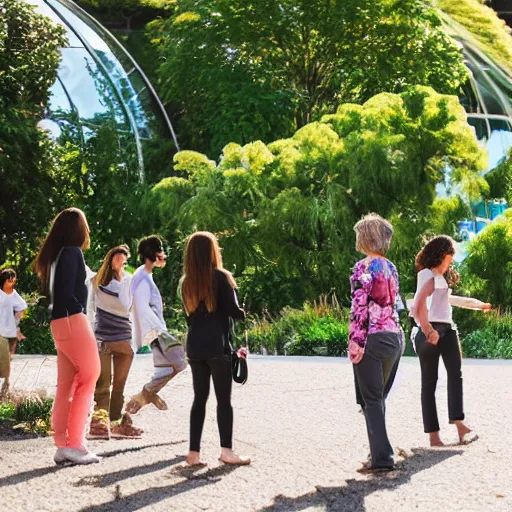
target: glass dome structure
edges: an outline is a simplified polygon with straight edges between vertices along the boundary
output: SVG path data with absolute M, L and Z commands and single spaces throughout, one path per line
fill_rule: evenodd
M 26 0 L 35 6 L 37 12 L 47 16 L 65 28 L 69 45 L 61 49 L 61 60 L 57 80 L 53 85 L 45 119 L 40 122 L 40 126 L 49 131 L 52 136 L 61 142 L 71 139 L 85 151 L 89 142 L 107 125 L 111 128 L 109 138 L 114 137 L 122 159 L 122 165 L 127 168 L 131 175 L 136 174 L 140 181 L 145 181 L 147 163 L 154 155 L 156 146 L 163 141 L 166 145 L 172 144 L 172 151 L 179 150 L 177 139 L 169 119 L 153 88 L 140 68 L 113 35 L 104 28 L 82 9 L 70 0 Z
M 488 56 L 469 31 L 447 16 L 442 16 L 446 30 L 460 44 L 465 63 L 470 73 L 469 81 L 461 88 L 459 99 L 466 111 L 468 123 L 474 128 L 477 137 L 488 151 L 488 167 L 482 174 L 488 173 L 507 157 L 512 146 L 512 76 L 509 71 Z M 508 207 L 507 202 L 501 198 L 483 201 L 471 206 L 473 218 L 459 222 L 459 235 L 464 242 L 459 245 L 458 262 L 462 261 L 466 255 L 466 242 L 471 240 L 495 219 L 500 218 Z
M 461 44 L 464 61 L 470 72 L 470 79 L 461 89 L 460 100 L 467 113 L 468 123 L 474 127 L 477 138 L 485 145 L 489 155 L 489 165 L 485 173 L 496 167 L 507 154 L 512 145 L 512 76 L 508 70 L 494 61 L 484 52 L 479 44 L 467 30 L 449 18 L 445 18 L 445 25 L 449 34 Z

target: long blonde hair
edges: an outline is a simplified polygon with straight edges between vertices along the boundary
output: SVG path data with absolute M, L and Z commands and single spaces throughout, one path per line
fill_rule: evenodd
M 124 254 L 128 259 L 130 256 L 129 248 L 126 244 L 122 244 L 111 249 L 107 253 L 101 266 L 93 280 L 93 282 L 95 287 L 104 286 L 108 285 L 113 279 L 118 277 L 116 273 L 112 267 L 112 261 L 115 255 L 120 254 Z
M 230 273 L 223 269 L 221 253 L 217 239 L 212 233 L 203 231 L 192 234 L 189 238 L 186 245 L 184 256 L 184 264 L 183 275 L 181 281 L 181 288 L 182 300 L 187 314 L 194 312 L 199 306 L 202 301 L 205 304 L 207 311 L 211 312 L 215 311 L 217 304 L 217 292 L 215 278 L 215 270 L 219 270 L 225 273 L 232 288 L 236 289 L 236 285 L 235 281 Z

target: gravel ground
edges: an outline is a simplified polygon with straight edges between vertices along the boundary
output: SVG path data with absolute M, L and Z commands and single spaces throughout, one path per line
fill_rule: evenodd
M 235 449 L 254 458 L 252 466 L 235 468 L 221 465 L 217 460 L 219 454 L 214 397 L 209 401 L 203 441 L 203 453 L 209 467 L 194 472 L 183 465 L 187 448 L 189 410 L 192 399 L 190 370 L 180 375 L 163 390 L 162 395 L 169 405 L 169 411 L 163 412 L 149 406 L 134 417 L 135 423 L 146 431 L 142 440 L 96 441 L 90 443 L 91 448 L 104 457 L 99 465 L 58 468 L 52 462 L 54 448 L 50 438 L 14 440 L 2 437 L 0 455 L 0 480 L 2 509 L 8 511 L 80 511 L 86 512 L 151 510 L 278 511 L 306 510 L 355 511 L 512 511 L 512 412 L 510 394 L 512 387 L 512 364 L 499 361 L 464 361 L 466 415 L 469 423 L 480 435 L 478 442 L 466 447 L 456 445 L 456 430 L 447 421 L 446 380 L 443 369 L 438 388 L 438 406 L 443 439 L 454 445 L 433 451 L 426 448 L 427 437 L 422 431 L 419 389 L 420 378 L 418 360 L 404 357 L 388 405 L 388 429 L 392 443 L 408 456 L 400 459 L 399 470 L 384 476 L 362 476 L 354 471 L 369 451 L 364 420 L 355 403 L 352 368 L 346 359 L 323 358 L 253 357 L 249 360 L 250 372 L 248 384 L 234 387 Z M 12 365 L 17 388 L 45 388 L 54 393 L 55 358 L 15 357 Z M 128 383 L 127 397 L 136 392 L 151 373 L 151 358 L 137 355 Z

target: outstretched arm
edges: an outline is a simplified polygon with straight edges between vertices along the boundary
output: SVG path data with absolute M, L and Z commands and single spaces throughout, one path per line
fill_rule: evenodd
M 466 309 L 490 311 L 493 306 L 489 303 L 485 303 L 477 299 L 472 298 L 468 297 L 463 297 L 450 295 L 449 300 L 450 305 Z

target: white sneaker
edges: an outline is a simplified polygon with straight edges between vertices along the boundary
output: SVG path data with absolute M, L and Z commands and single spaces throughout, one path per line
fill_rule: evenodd
M 63 463 L 68 461 L 77 464 L 82 464 L 82 465 L 100 462 L 101 459 L 95 454 L 91 452 L 85 452 L 77 449 L 71 448 L 59 448 L 55 454 L 54 459 L 57 464 Z
M 54 462 L 57 464 L 61 464 L 65 463 L 68 459 L 65 457 L 64 452 L 65 448 L 61 447 L 59 447 L 56 452 L 54 456 Z

